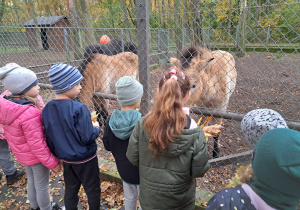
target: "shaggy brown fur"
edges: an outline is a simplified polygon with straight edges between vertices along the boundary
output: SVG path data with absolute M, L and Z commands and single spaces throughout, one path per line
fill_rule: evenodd
M 228 52 L 219 50 L 215 51 L 212 51 L 206 47 L 200 46 L 193 46 L 181 52 L 183 53 L 179 60 L 175 58 L 170 59 L 171 64 L 184 71 L 190 77 L 192 86 L 191 95 L 189 102 L 189 105 L 220 110 L 221 111 L 225 111 L 229 102 L 229 99 L 233 92 L 236 85 L 237 73 L 235 67 L 235 61 L 232 55 Z M 215 158 L 219 157 L 219 152 L 218 137 L 214 137 L 214 142 L 213 157 Z M 217 123 L 222 125 L 222 119 L 217 119 L 213 118 L 209 123 L 213 124 Z
M 132 76 L 138 80 L 138 57 L 136 54 L 129 52 L 123 52 L 113 56 L 109 56 L 101 54 L 95 54 L 91 55 L 91 59 L 86 65 L 82 72 L 84 79 L 82 83 L 82 92 L 80 96 L 80 101 L 84 104 L 88 106 L 91 110 L 95 108 L 102 117 L 102 121 L 106 122 L 107 114 L 107 107 L 108 103 L 106 99 L 93 96 L 95 92 L 98 92 L 110 94 L 115 93 L 115 83 L 123 76 Z
M 235 88 L 237 76 L 237 73 L 235 67 L 235 61 L 232 55 L 229 53 L 221 50 L 213 51 L 205 47 L 191 47 L 183 51 L 180 59 L 170 58 L 171 63 L 178 68 L 183 70 L 190 77 L 192 86 L 191 95 L 189 102 L 190 105 L 194 105 L 201 107 L 216 109 L 224 111 L 228 105 L 229 99 Z

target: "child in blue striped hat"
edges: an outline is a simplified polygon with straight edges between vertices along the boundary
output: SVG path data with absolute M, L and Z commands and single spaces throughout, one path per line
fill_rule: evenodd
M 98 138 L 100 132 L 98 126 L 91 121 L 91 117 L 87 107 L 83 104 L 73 100 L 80 94 L 81 88 L 80 81 L 84 78 L 81 74 L 75 67 L 65 64 L 56 64 L 51 67 L 49 71 L 49 79 L 55 91 L 56 95 L 55 99 L 49 102 L 45 107 L 42 112 L 45 133 L 48 145 L 53 154 L 62 160 L 64 170 L 65 192 L 64 200 L 66 209 L 77 209 L 78 199 L 78 192 L 82 183 L 88 198 L 89 209 L 100 209 L 100 199 L 101 193 L 100 184 L 100 173 L 98 164 L 96 139 Z

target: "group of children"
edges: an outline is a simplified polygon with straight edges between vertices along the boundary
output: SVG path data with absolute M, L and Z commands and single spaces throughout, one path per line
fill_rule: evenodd
M 207 145 L 204 132 L 182 109 L 190 96 L 191 83 L 188 76 L 175 69 L 171 69 L 161 78 L 152 108 L 144 117 L 138 110 L 143 93 L 143 86 L 131 76 L 124 76 L 115 84 L 117 97 L 120 108 L 115 110 L 106 123 L 102 140 L 105 148 L 113 154 L 123 184 L 126 210 L 136 210 L 138 197 L 140 205 L 138 209 L 195 209 L 196 178 L 204 176 L 209 168 Z M 39 89 L 36 75 L 31 71 L 14 64 L 10 64 L 0 69 L 0 81 L 11 94 L 6 93 L 0 99 L 0 122 L 3 126 L 5 138 L 20 163 L 25 165 L 28 182 L 28 197 L 32 209 L 60 209 L 57 205 L 50 202 L 49 189 L 49 168 L 56 174 L 63 167 L 65 190 L 64 202 L 67 210 L 77 209 L 79 188 L 82 184 L 88 198 L 89 210 L 100 209 L 100 176 L 98 164 L 96 139 L 99 135 L 99 125 L 92 122 L 90 114 L 86 106 L 73 100 L 80 93 L 82 76 L 76 68 L 65 64 L 56 64 L 49 69 L 49 79 L 57 96 L 44 107 L 36 101 Z M 247 113 L 242 122 L 242 131 L 254 147 L 252 162 L 243 185 L 218 192 L 208 203 L 207 209 L 297 209 L 300 197 L 300 132 L 289 129 L 280 115 L 272 110 L 264 109 Z M 14 169 L 9 173 L 17 173 Z
M 37 103 L 36 99 L 39 93 L 38 80 L 34 72 L 15 64 L 9 64 L 4 67 L 0 68 L 0 78 L 1 82 L 8 91 L 4 96 L 0 98 L 0 122 L 3 126 L 3 130 L 4 136 L 18 161 L 25 166 L 27 178 L 27 189 L 28 199 L 32 209 L 40 209 L 44 210 L 61 209 L 57 204 L 50 202 L 49 187 L 49 181 L 50 169 L 55 173 L 59 172 L 63 166 L 64 172 L 65 191 L 64 200 L 66 209 L 77 209 L 78 199 L 78 192 L 82 184 L 88 197 L 88 203 L 91 209 L 100 209 L 100 198 L 101 194 L 100 183 L 100 173 L 98 165 L 96 140 L 100 133 L 98 124 L 94 124 L 91 120 L 90 114 L 86 106 L 73 100 L 79 94 L 81 89 L 80 82 L 83 78 L 79 71 L 74 67 L 64 64 L 58 64 L 51 67 L 49 71 L 49 79 L 56 93 L 56 97 L 44 107 L 43 103 Z

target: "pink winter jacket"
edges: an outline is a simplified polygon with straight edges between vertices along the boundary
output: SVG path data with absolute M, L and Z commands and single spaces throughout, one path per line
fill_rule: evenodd
M 56 167 L 60 160 L 54 156 L 50 151 L 47 145 L 45 137 L 42 119 L 41 111 L 37 109 L 34 105 L 20 105 L 12 102 L 0 97 L 0 124 L 3 125 L 5 137 L 11 149 L 20 163 L 26 165 L 32 165 L 36 164 L 41 163 L 50 169 Z
M 41 96 L 39 95 L 37 95 L 36 100 L 37 103 L 40 109 L 43 109 L 45 105 L 43 101 Z M 0 139 L 5 139 L 4 130 L 2 125 L 0 123 Z M 5 90 L 0 96 L 1 97 L 7 96 L 12 94 L 7 90 Z

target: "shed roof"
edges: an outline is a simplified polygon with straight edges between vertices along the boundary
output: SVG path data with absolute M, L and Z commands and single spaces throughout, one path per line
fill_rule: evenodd
M 63 19 L 67 19 L 68 20 L 66 16 L 52 16 L 50 17 L 38 17 L 36 18 L 38 23 L 38 26 L 50 26 L 58 22 Z M 32 19 L 22 25 L 25 27 L 28 27 L 35 26 L 34 19 Z

